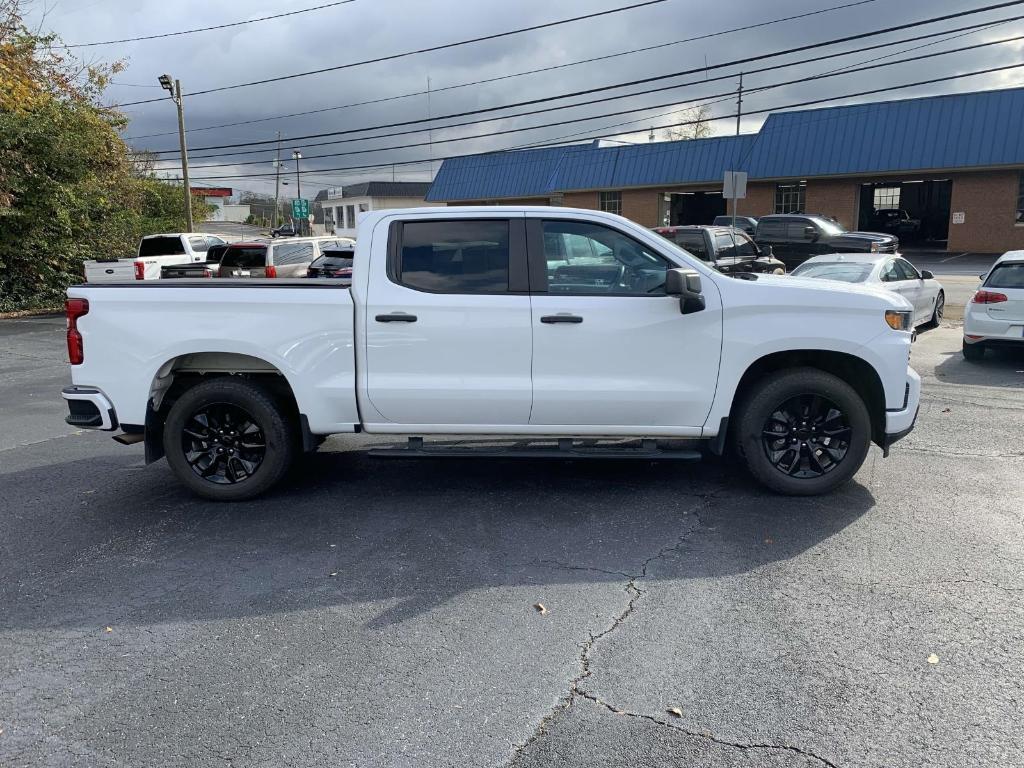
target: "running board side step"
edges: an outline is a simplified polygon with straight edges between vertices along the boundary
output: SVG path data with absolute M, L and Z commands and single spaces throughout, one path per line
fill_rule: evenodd
M 380 458 L 484 458 L 619 459 L 668 460 L 692 462 L 701 461 L 702 455 L 699 450 L 685 448 L 681 449 L 659 447 L 656 439 L 606 441 L 603 445 L 600 440 L 563 438 L 555 440 L 525 440 L 504 444 L 493 441 L 466 441 L 426 443 L 422 437 L 410 437 L 405 447 L 390 447 L 370 448 L 368 455 Z

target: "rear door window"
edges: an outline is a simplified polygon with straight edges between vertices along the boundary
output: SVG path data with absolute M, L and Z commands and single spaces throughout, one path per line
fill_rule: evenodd
M 785 220 L 773 219 L 763 219 L 759 221 L 757 228 L 757 235 L 760 238 L 781 239 L 786 239 L 786 224 Z
M 677 232 L 669 236 L 673 241 L 682 248 L 703 261 L 709 261 L 709 256 L 704 234 L 699 232 Z
M 402 226 L 401 245 L 394 277 L 398 283 L 414 289 L 432 292 L 466 294 L 507 292 L 509 288 L 510 230 L 508 220 L 462 220 L 456 221 L 405 222 Z
M 189 244 L 193 252 L 200 253 L 208 251 L 208 241 L 206 237 L 201 237 L 195 236 L 189 238 Z
M 142 239 L 140 243 L 138 257 L 144 257 L 184 254 L 186 251 L 181 237 L 177 236 L 156 236 Z
M 227 249 L 221 261 L 221 267 L 235 267 L 244 269 L 261 268 L 266 266 L 266 246 L 235 246 Z

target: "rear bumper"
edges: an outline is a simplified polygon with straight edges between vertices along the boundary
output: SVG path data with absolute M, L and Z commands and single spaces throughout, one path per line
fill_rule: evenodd
M 964 322 L 964 343 L 969 344 L 980 344 L 984 346 L 1007 345 L 1015 346 L 1024 343 L 1024 320 L 998 319 L 989 317 L 987 312 L 974 308 L 969 303 Z
M 882 443 L 883 452 L 887 455 L 890 446 L 907 435 L 913 430 L 919 410 L 921 386 L 920 378 L 916 371 L 908 366 L 905 390 L 905 401 L 902 408 L 886 410 L 885 433 Z
M 83 429 L 95 429 L 109 431 L 117 429 L 119 425 L 113 405 L 105 395 L 97 388 L 81 386 L 71 386 L 63 389 L 61 395 L 68 405 L 69 413 L 65 418 L 66 423 L 72 426 Z

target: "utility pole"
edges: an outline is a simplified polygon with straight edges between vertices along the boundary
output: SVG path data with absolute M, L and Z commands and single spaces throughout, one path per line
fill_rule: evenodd
M 428 175 L 432 180 L 434 175 L 433 168 L 432 126 L 432 124 L 428 129 L 428 144 L 429 170 Z M 426 94 L 427 98 L 427 107 L 428 123 L 431 123 L 431 79 L 428 75 L 427 80 L 427 90 Z
M 736 136 L 740 135 L 740 124 L 742 113 L 743 78 L 743 73 L 741 72 L 739 76 L 739 82 L 737 102 L 736 131 Z
M 301 189 L 300 166 L 299 162 L 302 156 L 298 150 L 294 150 L 292 154 L 295 161 L 296 171 L 297 199 L 301 200 Z M 299 228 L 300 233 L 305 233 L 305 227 L 304 223 L 300 221 Z
M 188 232 L 193 232 L 193 224 L 191 195 L 188 170 L 188 162 L 183 109 L 183 98 L 180 80 L 174 79 L 172 84 L 172 79 L 168 74 L 163 74 L 158 79 L 161 87 L 169 92 L 177 107 L 181 159 L 186 219 L 186 228 Z
M 279 130 L 277 133 L 277 148 L 276 157 L 274 164 L 276 172 L 275 177 L 275 202 L 272 220 L 272 228 L 276 228 L 278 224 L 279 206 L 280 174 L 281 161 L 280 160 L 280 152 L 281 134 Z

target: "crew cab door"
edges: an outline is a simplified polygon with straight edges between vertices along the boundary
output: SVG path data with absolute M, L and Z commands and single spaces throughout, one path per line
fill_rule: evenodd
M 436 216 L 393 222 L 388 228 L 386 254 L 374 249 L 364 308 L 366 397 L 380 417 L 363 412 L 364 422 L 427 425 L 526 425 L 529 419 L 532 394 L 531 375 L 532 334 L 523 218 L 482 214 L 475 218 L 462 213 L 456 221 Z M 374 232 L 375 249 L 383 226 Z
M 712 404 L 719 370 L 722 320 L 717 289 L 705 278 L 706 310 L 681 315 L 679 298 L 664 294 L 665 270 L 680 266 L 632 236 L 595 220 L 553 218 L 527 220 L 532 298 L 533 366 L 533 406 L 529 424 L 629 428 L 607 432 L 699 434 Z

